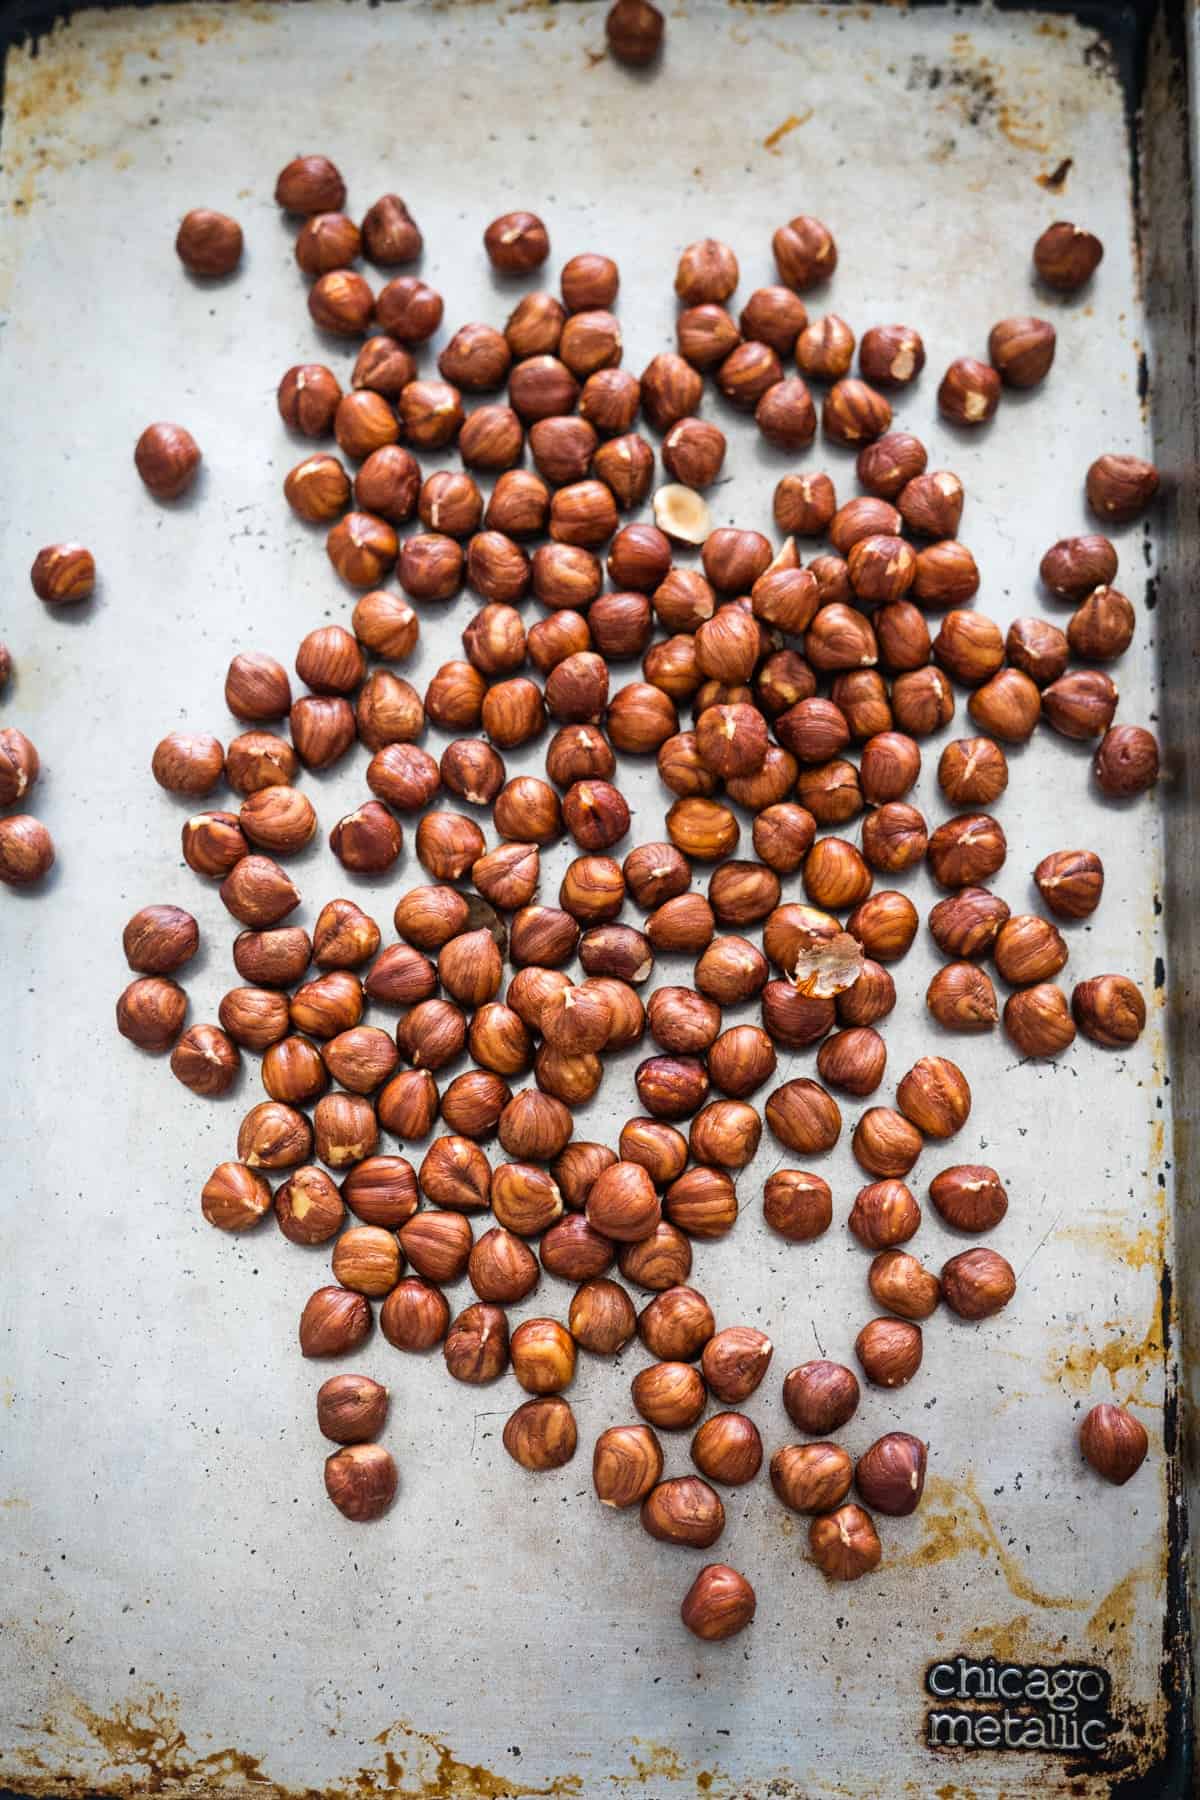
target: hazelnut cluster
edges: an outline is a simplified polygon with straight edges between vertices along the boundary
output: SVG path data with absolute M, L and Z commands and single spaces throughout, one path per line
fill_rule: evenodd
M 926 358 L 914 328 L 809 317 L 803 296 L 831 280 L 838 248 L 820 220 L 797 216 L 774 233 L 778 281 L 731 310 L 741 271 L 730 245 L 703 238 L 679 255 L 677 351 L 659 351 L 637 378 L 624 368 L 617 264 L 597 252 L 572 256 L 553 291 L 523 292 L 502 324 L 458 324 L 427 373 L 419 362 L 443 318 L 443 298 L 411 273 L 375 290 L 352 265 L 405 266 L 422 238 L 402 199 L 386 195 L 355 225 L 329 159 L 300 156 L 278 178 L 316 326 L 357 346 L 348 382 L 322 362 L 292 367 L 277 390 L 280 417 L 314 449 L 285 478 L 284 497 L 357 596 L 348 620 L 309 631 L 288 668 L 257 649 L 234 656 L 224 684 L 234 737 L 172 731 L 152 753 L 155 780 L 202 805 L 183 825 L 183 857 L 240 926 L 218 1024 L 190 1024 L 180 974 L 200 943 L 196 920 L 178 905 L 147 905 L 128 923 L 118 1029 L 203 1097 L 228 1093 L 257 1054 L 263 1090 L 200 1196 L 208 1222 L 239 1233 L 271 1217 L 290 1242 L 330 1246 L 331 1280 L 311 1294 L 298 1324 L 304 1356 L 345 1356 L 378 1328 L 398 1352 L 441 1352 L 449 1376 L 473 1385 L 512 1375 L 526 1396 L 503 1427 L 504 1449 L 531 1472 L 563 1467 L 578 1449 L 569 1389 L 580 1352 L 612 1357 L 637 1337 L 649 1358 L 630 1387 L 636 1420 L 604 1429 L 593 1446 L 594 1491 L 661 1541 L 710 1548 L 727 1522 L 718 1490 L 759 1476 L 764 1445 L 742 1407 L 766 1376 L 773 1345 L 755 1326 L 719 1323 L 691 1279 L 694 1248 L 735 1229 L 739 1178 L 768 1133 L 805 1165 L 840 1141 L 843 1101 L 866 1102 L 847 1132 L 865 1179 L 846 1221 L 870 1259 L 854 1354 L 868 1388 L 903 1387 L 920 1370 L 924 1326 L 942 1310 L 978 1322 L 1012 1301 L 1017 1278 L 1001 1252 L 977 1241 L 932 1271 L 911 1250 L 922 1211 L 907 1180 L 925 1147 L 960 1132 L 973 1106 L 967 1075 L 947 1055 L 922 1055 L 881 1102 L 895 977 L 922 923 L 911 898 L 885 881 L 924 864 L 944 893 L 926 923 L 945 959 L 925 998 L 938 1026 L 967 1033 L 1003 1025 L 1023 1056 L 1059 1055 L 1079 1031 L 1105 1047 L 1131 1043 L 1146 1023 L 1142 994 L 1121 974 L 1056 986 L 1070 947 L 1057 922 L 1085 918 L 1100 901 L 1104 870 L 1093 851 L 1053 851 L 1034 873 L 1049 916 L 1014 912 L 988 885 L 1005 865 L 1006 749 L 1038 728 L 1097 743 L 1095 777 L 1105 794 L 1130 797 L 1154 781 L 1158 748 L 1141 727 L 1114 724 L 1117 690 L 1103 668 L 1127 648 L 1135 623 L 1107 537 L 1064 539 L 1042 558 L 1046 589 L 1076 606 L 1066 632 L 1035 618 L 1002 627 L 972 606 L 981 573 L 958 533 L 965 490 L 892 415 Z M 926 1443 L 891 1430 L 856 1457 L 832 1438 L 860 1406 L 859 1376 L 825 1359 L 792 1369 L 782 1383 L 785 1412 L 805 1440 L 775 1450 L 768 1473 L 781 1504 L 808 1517 L 811 1560 L 832 1580 L 865 1576 L 884 1554 L 873 1517 L 911 1514 L 922 1498 Z M 725 405 L 752 415 L 768 444 L 797 452 L 823 436 L 856 451 L 860 493 L 839 502 L 828 474 L 785 475 L 773 496 L 779 546 L 756 527 L 711 527 L 702 494 L 723 466 L 725 433 L 699 414 L 708 380 Z M 361 742 L 369 796 L 328 830 L 329 849 L 354 877 L 389 878 L 409 853 L 390 940 L 357 899 L 329 899 L 310 929 L 293 921 L 302 896 L 285 865 L 320 829 L 300 773 L 339 764 Z M 330 1498 L 349 1519 L 376 1518 L 392 1502 L 397 1470 L 378 1439 L 388 1394 L 365 1376 L 337 1375 L 317 1395 Z M 959 357 L 937 390 L 945 418 L 972 427 L 993 417 L 1005 387 L 1034 387 L 1051 369 L 1056 333 L 1044 320 L 1012 317 L 992 329 L 987 363 Z M 833 1223 L 831 1186 L 805 1167 L 777 1167 L 763 1188 L 763 1218 L 784 1241 L 807 1243 Z M 935 1174 L 928 1195 L 947 1225 L 975 1236 L 1000 1228 L 1009 1202 L 996 1170 L 960 1163 Z M 687 1590 L 682 1622 L 702 1640 L 728 1639 L 753 1619 L 754 1589 L 738 1570 L 713 1562 Z M 612 1146 L 576 1138 L 574 1113 L 600 1091 L 607 1055 L 650 1038 L 633 1077 L 639 1105 Z M 551 253 L 543 220 L 514 210 L 486 227 L 483 250 L 502 279 L 533 275 Z M 1112 455 L 1087 472 L 1088 502 L 1104 521 L 1131 519 L 1154 495 L 1153 469 Z M 479 604 L 422 693 L 398 673 L 428 620 L 465 587 Z M 925 740 L 950 723 L 962 692 L 974 732 L 944 746 L 937 769 L 949 816 L 933 823 L 911 803 Z M 606 22 L 611 53 L 634 64 L 658 54 L 662 17 L 643 0 L 618 0 Z M 617 775 L 621 756 L 653 757 L 667 801 L 662 837 L 634 823 Z M 189 215 L 179 236 L 186 266 L 212 276 L 235 266 L 240 246 L 217 215 Z M 182 492 L 184 435 L 155 439 L 138 463 L 155 493 Z M 1135 1432 L 1102 1420 L 1083 1437 L 1095 1466 L 1134 1471 Z M 573 1283 L 565 1322 L 548 1309 L 510 1329 L 507 1309 L 533 1297 L 544 1277 Z M 568 838 L 576 851 L 554 895 L 542 892 L 541 852 Z M 668 1476 L 660 1432 L 689 1430 L 693 1473 Z M 1041 242 L 1037 269 L 1063 288 L 1078 248 Z M 12 732 L 0 779 L 31 780 L 25 741 Z M 510 774 L 505 755 L 544 743 L 544 774 Z M 656 985 L 656 960 L 691 958 L 691 984 Z M 465 1278 L 475 1296 L 456 1314 L 445 1290 Z M 827 541 L 806 564 L 797 539 Z M 1001 1010 L 986 959 L 1010 992 Z

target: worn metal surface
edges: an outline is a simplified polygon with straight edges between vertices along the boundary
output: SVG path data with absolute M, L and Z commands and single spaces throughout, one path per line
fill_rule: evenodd
M 677 248 L 708 231 L 736 245 L 746 292 L 770 276 L 770 230 L 800 209 L 828 219 L 842 258 L 827 303 L 858 327 L 896 316 L 923 330 L 930 368 L 895 410 L 967 484 L 963 534 L 984 570 L 978 605 L 999 621 L 1046 611 L 1036 564 L 1048 542 L 1085 526 L 1081 473 L 1096 452 L 1148 446 L 1138 362 L 1145 350 L 1122 95 L 1095 34 L 1060 17 L 691 5 L 674 11 L 664 71 L 641 78 L 600 59 L 602 7 L 345 7 L 189 7 L 88 14 L 7 60 L 3 146 L 4 636 L 20 671 L 1 708 L 39 744 L 46 772 L 36 802 L 58 840 L 59 868 L 43 893 L 0 895 L 7 1112 L 0 1307 L 0 1778 L 27 1792 L 309 1790 L 342 1794 L 879 1796 L 1183 1791 L 1165 1768 L 1182 1619 L 1167 1620 L 1168 1470 L 1162 1439 L 1175 1190 L 1163 1014 L 1160 813 L 1096 803 L 1083 750 L 1044 734 L 1015 754 L 1001 816 L 1010 856 L 995 884 L 1017 911 L 1036 901 L 1029 871 L 1052 848 L 1094 844 L 1109 870 L 1102 910 L 1072 929 L 1068 978 L 1122 970 L 1147 992 L 1151 1025 L 1128 1055 L 1079 1044 L 1055 1066 L 1021 1065 L 1004 1039 L 942 1039 L 920 1004 L 935 959 L 924 937 L 900 966 L 883 1100 L 918 1053 L 942 1048 L 962 1063 L 977 1097 L 968 1128 L 917 1165 L 915 1188 L 954 1160 L 994 1161 L 1012 1198 L 994 1241 L 1019 1270 L 1019 1298 L 997 1321 L 931 1321 L 920 1376 L 897 1395 L 870 1391 L 843 1438 L 854 1452 L 891 1426 L 929 1437 L 931 1480 L 917 1516 L 883 1523 L 884 1567 L 855 1588 L 827 1587 L 766 1482 L 729 1492 L 721 1554 L 756 1583 L 758 1619 L 732 1646 L 704 1648 L 681 1632 L 677 1605 L 698 1564 L 594 1504 L 587 1451 L 601 1426 L 626 1417 L 639 1350 L 582 1367 L 573 1390 L 582 1448 L 566 1471 L 532 1480 L 507 1461 L 498 1436 L 516 1384 L 470 1391 L 376 1338 L 353 1363 L 389 1382 L 401 1494 L 386 1523 L 364 1530 L 326 1503 L 311 1401 L 326 1370 L 296 1355 L 295 1319 L 328 1262 L 265 1231 L 235 1242 L 202 1223 L 197 1191 L 259 1089 L 252 1063 L 227 1101 L 202 1102 L 113 1035 L 123 921 L 147 900 L 177 900 L 198 914 L 206 944 L 187 974 L 192 1019 L 211 1018 L 233 976 L 224 909 L 177 858 L 183 809 L 149 782 L 152 744 L 179 723 L 233 735 L 220 693 L 228 656 L 250 646 L 290 659 L 301 632 L 353 604 L 278 492 L 301 447 L 286 441 L 272 399 L 282 369 L 314 354 L 348 369 L 350 353 L 315 341 L 272 180 L 295 150 L 326 149 L 346 172 L 355 213 L 388 187 L 404 192 L 426 231 L 425 275 L 447 295 L 447 324 L 506 316 L 515 290 L 489 276 L 478 237 L 495 212 L 522 203 L 548 219 L 555 262 L 592 247 L 619 257 L 627 363 L 636 369 L 672 338 Z M 749 1406 L 770 1451 L 791 1434 L 778 1395 L 785 1369 L 820 1352 L 843 1359 L 872 1307 L 844 1219 L 857 1186 L 848 1103 L 842 1143 L 819 1166 L 836 1191 L 836 1226 L 816 1246 L 786 1246 L 761 1224 L 761 1181 L 786 1158 L 769 1137 L 740 1183 L 744 1217 L 729 1240 L 696 1249 L 695 1277 L 723 1322 L 759 1323 L 777 1344 L 771 1376 Z M 1104 1668 L 1117 1726 L 1108 1757 L 926 1749 L 926 1665 L 959 1655 Z M 1044 393 L 1006 401 L 992 429 L 968 438 L 935 420 L 935 381 L 952 355 L 982 352 L 993 320 L 1037 305 L 1060 327 L 1059 359 Z M 1130 1399 L 1152 1433 L 1149 1465 L 1126 1490 L 1103 1487 L 1080 1464 L 1073 1433 L 1087 1404 Z M 1138 638 L 1119 669 L 1122 719 L 1155 717 L 1153 545 L 1139 526 L 1116 533 Z M 1065 214 L 1100 230 L 1107 254 L 1093 289 L 1067 304 L 1030 290 L 1028 248 L 1046 221 Z M 129 461 L 138 430 L 158 416 L 189 424 L 207 457 L 195 495 L 165 510 L 142 494 Z M 170 248 L 178 215 L 194 203 L 230 209 L 247 228 L 247 262 L 228 284 L 191 285 Z M 708 396 L 732 443 L 715 519 L 769 528 L 771 486 L 787 464 Z M 102 573 L 93 604 L 53 615 L 31 598 L 24 574 L 37 546 L 64 536 L 92 544 Z M 374 890 L 337 870 L 322 835 L 298 861 L 306 923 L 334 892 L 353 891 L 386 923 L 396 892 L 421 877 L 411 854 Z M 630 1058 L 615 1062 L 577 1132 L 608 1137 L 635 1107 Z M 453 653 L 474 600 L 424 614 L 416 681 Z M 305 783 L 326 829 L 363 795 L 362 760 Z M 625 768 L 639 836 L 657 835 L 664 804 L 652 767 Z M 962 694 L 954 726 L 928 746 L 917 802 L 936 820 L 939 744 L 967 726 Z M 935 1267 L 961 1246 L 929 1210 L 913 1248 Z M 819 443 L 803 460 L 854 491 L 850 455 Z M 549 1278 L 520 1312 L 565 1313 L 569 1290 Z M 543 892 L 554 893 L 567 846 L 545 855 Z M 686 1440 L 669 1440 L 668 1473 L 687 1468 Z M 934 897 L 925 875 L 907 884 L 924 912 Z

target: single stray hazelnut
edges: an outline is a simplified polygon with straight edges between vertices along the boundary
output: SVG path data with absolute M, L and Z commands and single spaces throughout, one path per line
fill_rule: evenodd
M 38 552 L 31 569 L 31 584 L 36 595 L 45 602 L 55 604 L 79 602 L 91 596 L 95 585 L 95 562 L 91 551 L 79 544 L 63 543 L 46 547 Z
M 205 208 L 197 208 L 188 212 L 181 221 L 175 241 L 175 249 L 182 263 L 192 274 L 205 277 L 221 277 L 229 274 L 240 263 L 243 247 L 243 232 L 237 221 L 225 214 Z
M 1159 487 L 1160 477 L 1155 465 L 1134 456 L 1107 454 L 1096 459 L 1089 467 L 1086 478 L 1086 495 L 1089 506 L 1096 517 L 1105 522 L 1127 523 L 1137 518 L 1154 499 Z
M 1080 1030 L 1091 1040 L 1106 1047 L 1122 1047 L 1137 1040 L 1145 1026 L 1146 1008 L 1144 998 L 1135 983 L 1123 976 L 1103 975 L 1078 983 L 1073 991 L 1071 1003 L 1072 1015 Z
M 395 1464 L 388 1451 L 377 1443 L 353 1443 L 332 1454 L 325 1462 L 325 1485 L 329 1497 L 344 1516 L 358 1523 L 382 1517 L 394 1499 L 398 1479 Z
M 616 0 L 605 18 L 605 32 L 610 52 L 619 61 L 639 68 L 653 61 L 660 51 L 664 28 L 663 14 L 648 0 Z
M 1008 1304 L 1016 1289 L 1016 1276 L 1009 1263 L 998 1253 L 986 1247 L 979 1247 L 961 1253 L 948 1261 L 941 1270 L 941 1285 L 943 1298 L 953 1311 L 965 1319 L 974 1320 L 990 1316 Z
M 723 1641 L 742 1631 L 754 1618 L 756 1598 L 753 1587 L 739 1572 L 724 1564 L 710 1564 L 701 1570 L 685 1596 L 681 1609 L 682 1622 L 692 1634 L 704 1641 Z
M 1091 1408 L 1082 1421 L 1079 1433 L 1080 1446 L 1085 1459 L 1098 1474 L 1115 1485 L 1125 1485 L 1141 1466 L 1148 1452 L 1149 1444 L 1147 1432 L 1139 1420 L 1124 1407 L 1102 1402 Z
M 193 484 L 201 461 L 201 452 L 193 437 L 185 428 L 171 423 L 161 422 L 148 426 L 139 437 L 135 450 L 135 464 L 145 487 L 159 499 L 177 499 Z
M 1159 771 L 1159 754 L 1157 741 L 1152 733 L 1143 727 L 1125 725 L 1111 727 L 1106 731 L 1093 760 L 1093 772 L 1098 786 L 1110 798 L 1123 799 L 1130 798 L 1148 790 L 1157 779 Z
M 1049 286 L 1061 292 L 1073 292 L 1085 285 L 1101 261 L 1104 253 L 1100 239 L 1084 228 L 1068 222 L 1055 222 L 1045 229 L 1036 241 L 1033 252 L 1033 261 L 1038 275 Z

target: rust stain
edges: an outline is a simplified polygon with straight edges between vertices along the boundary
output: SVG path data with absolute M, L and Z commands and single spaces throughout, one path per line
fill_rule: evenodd
M 676 1752 L 669 1747 L 635 1736 L 631 1741 L 644 1753 L 639 1755 L 637 1750 L 631 1753 L 630 1761 L 637 1779 L 641 1784 L 653 1778 L 663 1778 L 673 1781 L 680 1781 L 687 1778 L 688 1770 Z
M 1035 178 L 1039 185 L 1049 192 L 1058 193 L 1065 189 L 1068 176 L 1073 165 L 1073 158 L 1067 156 L 1051 171 L 1040 172 Z
M 778 146 L 784 137 L 810 120 L 813 116 L 813 109 L 808 107 L 802 115 L 791 114 L 768 134 L 763 141 L 763 148 L 778 154 Z
M 1019 1560 L 1002 1540 L 989 1516 L 976 1487 L 974 1475 L 966 1475 L 959 1486 L 942 1477 L 932 1477 L 926 1483 L 924 1504 L 920 1514 L 924 1535 L 918 1546 L 888 1566 L 893 1569 L 927 1568 L 971 1553 L 995 1561 L 1009 1590 L 1017 1598 L 1038 1607 L 1079 1611 L 1086 1603 L 1077 1596 L 1056 1596 L 1043 1592 L 1030 1579 Z
M 493 1772 L 480 1765 L 471 1765 L 458 1760 L 448 1745 L 433 1735 L 420 1731 L 404 1721 L 397 1721 L 373 1740 L 385 1748 L 387 1786 L 383 1791 L 413 1800 L 560 1800 L 584 1794 L 582 1777 L 575 1775 L 556 1777 L 547 1786 L 531 1786 Z M 398 1733 L 409 1747 L 397 1757 L 386 1746 Z M 421 1785 L 398 1787 L 397 1778 L 408 1780 L 413 1773 Z M 413 1772 L 406 1767 L 410 1756 L 415 1756 L 420 1766 Z M 365 1790 L 351 1786 L 347 1799 Z M 375 1771 L 363 1771 L 358 1778 L 359 1784 Z M 377 1788 L 369 1787 L 364 1792 L 377 1792 Z
M 1131 1234 L 1123 1225 L 1124 1215 L 1115 1209 L 1100 1209 L 1087 1219 L 1059 1229 L 1055 1237 L 1089 1248 L 1102 1251 L 1117 1261 L 1133 1269 L 1161 1269 L 1165 1248 L 1166 1226 L 1165 1212 L 1157 1221 Z

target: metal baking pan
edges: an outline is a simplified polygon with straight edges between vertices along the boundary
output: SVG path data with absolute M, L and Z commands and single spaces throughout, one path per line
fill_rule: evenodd
M 830 1800 L 839 1797 L 1184 1796 L 1193 1776 L 1186 1498 L 1195 1492 L 1197 995 L 1194 561 L 1197 519 L 1191 11 L 1097 4 L 1082 10 L 676 5 L 662 69 L 634 75 L 601 57 L 603 6 L 312 3 L 87 9 L 51 23 L 10 6 L 3 100 L 3 635 L 19 668 L 1 711 L 36 740 L 46 772 L 37 800 L 60 852 L 44 891 L 0 897 L 6 1119 L 0 1313 L 0 1781 L 19 1794 L 284 1793 Z M 844 1435 L 853 1452 L 891 1426 L 929 1438 L 931 1478 L 919 1513 L 887 1525 L 881 1571 L 853 1587 L 827 1587 L 766 1482 L 730 1492 L 721 1555 L 747 1571 L 760 1597 L 754 1627 L 728 1646 L 703 1647 L 681 1631 L 677 1607 L 697 1565 L 593 1502 L 587 1448 L 603 1425 L 627 1417 L 637 1349 L 576 1379 L 581 1452 L 560 1475 L 526 1478 L 499 1445 L 516 1384 L 468 1391 L 374 1337 L 358 1364 L 391 1384 L 400 1498 L 381 1526 L 352 1527 L 326 1504 L 311 1402 L 321 1372 L 295 1353 L 296 1318 L 327 1264 L 268 1231 L 234 1242 L 202 1223 L 197 1192 L 258 1089 L 252 1069 L 226 1102 L 197 1100 L 113 1034 L 123 921 L 149 899 L 195 909 L 206 943 L 188 978 L 194 1019 L 210 1018 L 231 979 L 223 908 L 178 861 L 179 806 L 148 779 L 157 737 L 183 723 L 229 735 L 222 672 L 240 647 L 291 657 L 301 632 L 353 603 L 278 492 L 296 451 L 274 413 L 278 375 L 318 352 L 272 180 L 284 160 L 326 149 L 346 172 L 356 213 L 389 187 L 406 195 L 426 234 L 425 276 L 447 295 L 447 327 L 510 309 L 479 248 L 482 224 L 515 203 L 547 218 L 554 258 L 598 248 L 619 258 L 626 361 L 636 370 L 673 339 L 673 261 L 696 235 L 728 237 L 750 288 L 771 277 L 770 232 L 798 210 L 827 219 L 841 255 L 827 303 L 857 326 L 900 317 L 923 331 L 931 365 L 896 413 L 967 486 L 963 533 L 984 571 L 978 605 L 1000 622 L 1050 608 L 1036 581 L 1042 549 L 1086 524 L 1081 475 L 1100 450 L 1152 452 L 1166 475 L 1154 521 L 1119 531 L 1120 584 L 1137 605 L 1137 640 L 1119 668 L 1122 719 L 1155 723 L 1168 752 L 1157 796 L 1129 808 L 1098 804 L 1084 753 L 1044 733 L 1012 757 L 1000 890 L 1016 909 L 1036 900 L 1029 871 L 1050 849 L 1093 844 L 1109 871 L 1101 911 L 1070 931 L 1069 977 L 1127 971 L 1150 999 L 1151 1025 L 1124 1055 L 1080 1042 L 1057 1064 L 1020 1063 L 1005 1038 L 939 1040 L 920 1003 L 934 960 L 924 935 L 897 971 L 902 1001 L 888 1024 L 889 1084 L 922 1052 L 943 1047 L 965 1067 L 977 1101 L 960 1139 L 917 1165 L 918 1191 L 949 1161 L 995 1162 L 1012 1199 L 995 1241 L 1020 1275 L 1017 1302 L 980 1328 L 938 1318 L 912 1386 L 868 1397 Z M 769 1451 L 789 1436 L 778 1377 L 815 1353 L 844 1359 L 871 1302 L 844 1218 L 859 1182 L 847 1131 L 821 1167 L 836 1191 L 835 1228 L 809 1248 L 775 1240 L 761 1222 L 761 1182 L 782 1157 L 769 1135 L 739 1183 L 744 1214 L 729 1240 L 697 1248 L 695 1277 L 723 1321 L 761 1324 L 777 1345 L 771 1376 L 750 1404 Z M 936 375 L 955 354 L 981 354 L 994 319 L 1047 309 L 1061 334 L 1051 381 L 970 437 L 936 419 Z M 1152 1458 L 1125 1490 L 1098 1484 L 1074 1444 L 1084 1408 L 1128 1399 L 1151 1429 Z M 137 432 L 160 416 L 188 423 L 206 452 L 195 495 L 166 510 L 144 496 L 129 464 Z M 171 248 L 177 217 L 197 203 L 235 212 L 249 242 L 241 275 L 213 288 L 182 279 Z M 1087 221 L 1107 247 L 1093 287 L 1065 303 L 1030 288 L 1031 242 L 1058 215 Z M 770 490 L 786 463 L 721 408 L 732 449 L 714 517 L 770 529 Z M 31 598 L 24 574 L 38 546 L 67 536 L 94 547 L 101 575 L 93 603 L 52 613 Z M 633 1107 L 630 1057 L 615 1060 L 577 1132 L 610 1139 Z M 475 600 L 424 614 L 414 681 L 452 654 Z M 938 1716 L 997 1714 L 987 1684 L 1042 1726 L 1036 1751 Z M 307 920 L 344 885 L 322 834 L 298 863 Z M 361 764 L 305 781 L 325 828 L 363 796 Z M 657 835 L 665 803 L 651 764 L 625 771 L 639 838 Z M 408 848 L 391 881 L 360 896 L 386 925 L 396 893 L 420 875 Z M 854 491 L 849 454 L 820 443 L 804 459 Z M 914 1245 L 935 1267 L 958 1246 L 930 1215 Z M 942 817 L 930 742 L 916 802 Z M 549 1280 L 525 1309 L 564 1311 L 568 1293 Z M 566 845 L 545 855 L 543 891 L 555 892 Z

